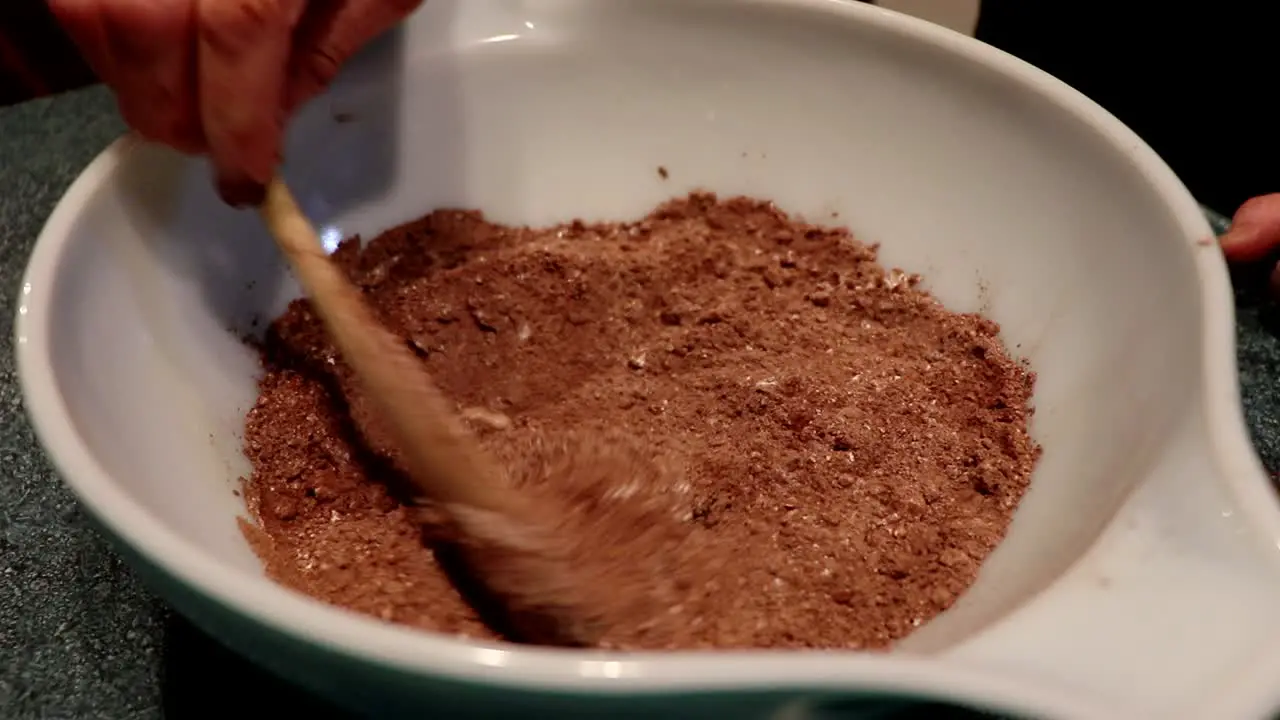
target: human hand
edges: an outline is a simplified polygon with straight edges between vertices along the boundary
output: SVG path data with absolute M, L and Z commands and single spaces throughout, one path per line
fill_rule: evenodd
M 280 160 L 283 129 L 292 112 L 330 83 L 342 64 L 367 43 L 411 13 L 423 0 L 49 0 L 50 8 L 100 79 L 114 90 L 124 120 L 141 136 L 189 154 L 208 154 L 213 164 L 220 193 L 232 205 L 256 204 Z
M 1239 263 L 1257 262 L 1272 256 L 1274 251 L 1280 248 L 1280 192 L 1251 198 L 1239 208 L 1233 218 L 1231 228 L 1220 240 L 1223 252 L 1228 262 Z M 1270 271 L 1270 289 L 1273 297 L 1280 299 L 1280 264 Z

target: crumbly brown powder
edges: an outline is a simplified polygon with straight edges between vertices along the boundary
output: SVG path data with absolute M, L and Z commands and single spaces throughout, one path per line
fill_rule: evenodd
M 846 230 L 798 222 L 767 202 L 699 193 L 665 203 L 642 221 L 617 224 L 574 223 L 543 229 L 499 226 L 476 212 L 444 210 L 391 230 L 361 249 L 354 238 L 334 253 L 392 329 L 398 331 L 518 483 L 573 501 L 573 531 L 589 531 L 599 567 L 614 570 L 600 585 L 621 611 L 604 644 L 622 648 L 884 648 L 955 602 L 1004 533 L 1040 452 L 1026 430 L 1034 376 L 1005 352 L 989 319 L 947 311 L 909 275 L 877 265 L 875 248 L 857 242 Z M 268 329 L 260 399 L 247 418 L 245 448 L 254 469 L 244 493 L 258 526 L 243 525 L 271 578 L 309 595 L 394 622 L 473 637 L 493 637 L 445 575 L 414 510 L 406 506 L 393 450 L 380 442 L 347 371 L 305 301 L 297 301 Z

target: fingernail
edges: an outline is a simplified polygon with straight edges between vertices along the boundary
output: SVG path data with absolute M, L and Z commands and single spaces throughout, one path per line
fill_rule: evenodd
M 261 204 L 265 197 L 265 187 L 262 183 L 243 177 L 235 177 L 219 176 L 216 180 L 216 186 L 218 193 L 224 202 L 236 208 L 255 207 Z

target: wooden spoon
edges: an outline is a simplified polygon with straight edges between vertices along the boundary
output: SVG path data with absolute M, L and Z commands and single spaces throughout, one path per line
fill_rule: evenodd
M 403 340 L 380 324 L 359 291 L 330 259 L 309 220 L 302 213 L 284 181 L 278 177 L 269 184 L 260 213 L 333 340 L 355 374 L 404 461 L 416 489 L 440 505 L 451 522 L 454 543 L 470 573 L 502 611 L 516 639 L 543 644 L 583 646 L 595 643 L 600 619 L 583 599 L 563 540 L 551 530 L 556 516 L 507 484 L 503 475 L 474 441 Z

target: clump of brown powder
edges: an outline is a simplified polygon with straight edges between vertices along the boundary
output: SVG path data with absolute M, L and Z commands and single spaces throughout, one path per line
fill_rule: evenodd
M 477 212 L 441 211 L 383 234 L 362 251 L 354 238 L 334 253 L 390 327 L 400 333 L 518 484 L 567 500 L 566 528 L 589 533 L 597 565 L 614 571 L 597 588 L 620 612 L 604 643 L 620 648 L 884 648 L 953 603 L 1004 533 L 1040 452 L 1026 431 L 1034 377 L 1002 349 L 994 322 L 945 310 L 908 275 L 878 266 L 875 251 L 843 230 L 798 222 L 766 202 L 700 193 L 666 203 L 640 222 L 529 229 L 492 225 Z M 394 452 L 381 441 L 347 370 L 305 301 L 297 301 L 267 332 L 260 400 L 247 417 L 245 445 L 254 470 L 244 489 L 258 526 L 243 526 L 272 578 L 309 595 L 397 623 L 477 637 L 492 636 L 444 573 L 415 509 L 406 506 Z

